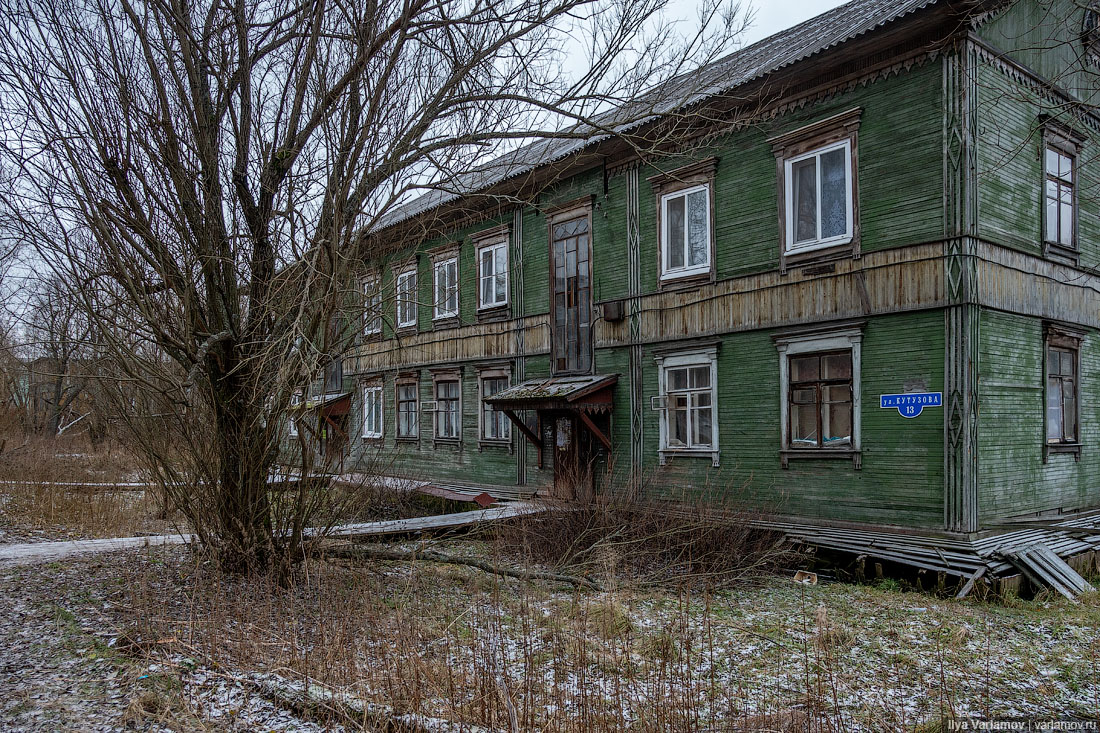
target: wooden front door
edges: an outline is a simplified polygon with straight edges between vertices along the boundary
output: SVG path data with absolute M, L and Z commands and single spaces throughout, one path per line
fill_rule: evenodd
M 555 374 L 589 373 L 592 365 L 591 320 L 590 228 L 588 215 L 554 223 L 552 227 L 551 259 L 552 277 L 552 369 Z

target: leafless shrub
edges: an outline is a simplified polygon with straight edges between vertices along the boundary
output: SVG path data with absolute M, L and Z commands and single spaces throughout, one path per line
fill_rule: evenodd
M 784 544 L 782 535 L 753 523 L 761 514 L 744 506 L 737 491 L 703 492 L 699 495 L 657 496 L 647 493 L 642 483 L 634 483 L 624 490 L 608 492 L 591 501 L 565 504 L 547 503 L 543 513 L 518 518 L 493 528 L 498 550 L 535 562 L 608 577 L 629 585 L 660 583 L 699 583 L 725 585 L 754 579 L 795 563 L 798 556 L 794 549 Z

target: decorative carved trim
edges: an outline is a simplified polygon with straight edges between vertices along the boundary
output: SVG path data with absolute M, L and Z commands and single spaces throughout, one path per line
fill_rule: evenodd
M 713 181 L 717 170 L 718 158 L 713 156 L 703 160 L 686 165 L 670 171 L 656 174 L 646 179 L 659 195 L 681 189 Z
M 858 130 L 861 118 L 862 108 L 857 107 L 773 137 L 767 140 L 776 154 L 786 157 L 794 156 L 843 139 L 852 135 Z

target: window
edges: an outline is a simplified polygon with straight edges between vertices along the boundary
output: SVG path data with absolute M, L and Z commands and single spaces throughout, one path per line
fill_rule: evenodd
M 383 438 L 383 391 L 381 385 L 374 385 L 363 388 L 363 438 Z
M 711 457 L 713 465 L 718 465 L 718 438 L 716 420 L 717 399 L 716 346 L 699 350 L 658 357 L 660 394 L 655 403 L 660 412 L 660 458 L 663 466 L 669 456 L 680 454 L 688 455 L 695 454 Z
M 397 324 L 399 328 L 416 327 L 417 317 L 416 286 L 416 270 L 412 269 L 399 273 L 396 278 L 396 294 Z
M 647 179 L 653 187 L 657 199 L 660 269 L 660 282 L 711 275 L 713 271 L 713 184 L 717 168 L 717 159 L 712 157 Z
M 482 410 L 481 419 L 481 440 L 506 442 L 511 440 L 511 422 L 503 412 L 496 410 L 490 405 L 484 402 L 485 398 L 489 397 L 509 387 L 509 378 L 505 375 L 494 375 L 483 375 L 480 381 L 481 387 Z
M 787 251 L 794 252 L 810 250 L 847 243 L 852 240 L 853 224 L 851 158 L 851 141 L 844 141 L 785 160 L 786 233 Z
M 435 262 L 433 266 L 434 280 L 434 319 L 457 317 L 458 313 L 458 265 L 457 257 Z
M 1080 346 L 1084 333 L 1059 325 L 1045 324 L 1045 407 L 1046 441 L 1044 448 L 1044 461 L 1049 453 L 1071 452 L 1080 457 L 1079 424 Z
M 396 437 L 400 439 L 416 439 L 419 434 L 419 420 L 418 407 L 419 403 L 418 384 L 414 381 L 399 381 L 396 385 L 396 402 L 397 414 Z
M 365 279 L 362 284 L 364 301 L 363 326 L 363 332 L 365 336 L 380 334 L 382 330 L 381 294 L 379 277 Z
M 790 458 L 836 456 L 851 457 L 856 468 L 860 467 L 860 399 L 861 323 L 845 328 L 784 333 L 775 337 L 780 359 L 781 403 L 782 463 L 785 468 Z
M 460 381 L 447 379 L 435 381 L 435 398 L 436 402 L 435 423 L 435 439 L 440 440 L 458 440 L 460 436 L 461 425 L 460 400 Z
M 1044 239 L 1047 244 L 1066 249 L 1076 249 L 1075 225 L 1076 215 L 1075 180 L 1075 158 L 1066 148 L 1047 143 L 1044 153 Z
M 491 308 L 506 305 L 508 301 L 508 242 L 499 242 L 481 247 L 478 251 L 479 293 L 479 309 Z
M 303 401 L 302 391 L 298 390 L 291 395 L 290 402 L 290 414 L 288 418 L 289 437 L 298 437 L 298 426 L 297 422 L 298 414 L 298 409 Z
M 849 448 L 852 442 L 853 395 L 852 388 L 852 360 L 850 350 L 830 353 L 790 356 L 789 410 L 789 425 L 790 446 L 794 448 Z
M 661 203 L 662 207 L 663 277 L 673 277 L 708 272 L 710 268 L 710 185 L 702 185 L 662 196 Z

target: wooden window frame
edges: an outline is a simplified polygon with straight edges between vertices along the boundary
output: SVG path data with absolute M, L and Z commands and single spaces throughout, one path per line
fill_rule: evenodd
M 431 253 L 432 318 L 433 328 L 440 328 L 458 325 L 461 311 L 460 280 L 460 268 L 459 247 L 455 244 L 450 244 Z M 451 285 L 454 295 L 454 311 L 441 310 L 441 303 L 438 299 L 440 272 L 445 272 L 448 265 L 453 265 L 454 281 Z
M 380 377 L 365 381 L 360 384 L 360 392 L 362 397 L 361 432 L 361 438 L 365 441 L 383 441 L 385 434 L 385 423 L 384 386 Z M 378 413 L 376 421 L 378 431 L 368 431 L 366 421 L 368 392 L 377 400 Z
M 395 322 L 398 332 L 417 331 L 419 304 L 418 292 L 419 284 L 418 269 L 415 264 L 408 264 L 395 269 L 394 280 L 395 306 Z M 402 308 L 401 282 L 408 277 L 412 277 L 411 295 L 411 307 L 413 316 L 410 321 L 401 320 Z
M 715 231 L 716 223 L 715 194 L 715 182 L 718 160 L 715 156 L 666 172 L 646 178 L 655 194 L 656 208 L 656 227 L 658 243 L 658 289 L 715 281 L 716 257 Z M 704 188 L 707 192 L 708 239 L 707 246 L 707 262 L 705 266 L 685 267 L 670 271 L 666 265 L 667 258 L 666 245 L 666 203 L 673 198 Z
M 720 463 L 717 356 L 718 348 L 716 345 L 668 353 L 659 353 L 655 357 L 658 368 L 658 394 L 652 405 L 659 413 L 659 464 L 663 466 L 672 458 L 681 457 L 693 457 L 710 458 L 712 467 L 718 467 Z M 675 369 L 709 365 L 710 371 L 710 383 L 712 444 L 705 448 L 696 448 L 673 446 L 669 445 L 668 371 Z
M 784 272 L 791 267 L 860 256 L 860 217 L 858 135 L 862 112 L 861 108 L 854 108 L 769 139 L 776 159 L 780 269 Z M 793 190 L 790 179 L 792 166 L 797 162 L 842 146 L 846 151 L 846 160 L 848 167 L 848 230 L 843 237 L 821 240 L 811 245 L 793 246 Z M 820 209 L 817 222 L 820 229 Z
M 394 400 L 395 408 L 394 415 L 395 419 L 394 434 L 396 442 L 415 443 L 419 442 L 420 436 L 420 420 L 421 416 L 420 401 L 419 376 L 415 374 L 399 374 L 394 380 Z M 415 431 L 415 435 L 402 435 L 401 426 L 402 405 L 410 401 L 401 399 L 400 392 L 402 387 L 413 387 L 414 395 L 412 402 L 414 406 L 413 412 Z
M 288 437 L 293 438 L 297 438 L 299 433 L 296 410 L 291 410 L 288 419 Z M 304 397 L 303 390 L 299 389 L 292 392 L 290 399 L 290 407 L 295 408 L 302 403 Z
M 484 402 L 487 396 L 484 391 L 484 381 L 490 379 L 504 379 L 506 383 L 506 389 L 511 386 L 511 365 L 486 365 L 478 368 L 477 375 L 478 403 L 478 425 L 479 449 L 488 446 L 506 446 L 510 448 L 513 444 L 513 436 L 510 420 L 505 419 L 505 426 L 509 435 L 505 438 L 492 438 L 485 435 L 486 424 L 485 420 L 488 407 Z
M 1081 386 L 1081 350 L 1086 332 L 1082 330 L 1060 324 L 1044 323 L 1044 332 L 1042 370 L 1042 386 L 1043 463 L 1047 462 L 1051 454 L 1071 454 L 1079 462 L 1083 444 L 1081 440 L 1080 408 Z M 1048 394 L 1051 379 L 1049 358 L 1051 349 L 1073 352 L 1074 416 L 1075 434 L 1072 440 L 1061 438 L 1052 440 L 1049 431 Z M 1063 402 L 1063 434 L 1065 419 Z
M 861 390 L 862 322 L 851 324 L 839 324 L 796 331 L 787 331 L 773 336 L 779 356 L 780 382 L 780 414 L 781 428 L 780 459 L 782 468 L 789 468 L 789 460 L 808 459 L 850 459 L 857 470 L 861 468 L 862 458 L 861 414 L 862 410 Z M 795 356 L 850 351 L 852 362 L 852 437 L 850 445 L 843 448 L 814 448 L 792 447 L 790 432 L 790 393 L 791 389 L 790 358 Z
M 476 247 L 476 260 L 478 311 L 482 313 L 507 309 L 510 302 L 510 260 L 509 243 L 507 239 L 494 239 L 481 240 Z M 483 252 L 490 250 L 494 252 L 499 249 L 503 249 L 505 253 L 506 268 L 504 273 L 505 277 L 505 292 L 503 301 L 488 303 L 482 302 L 482 281 L 485 277 L 481 269 Z M 497 276 L 494 263 L 494 270 L 493 277 Z
M 1080 158 L 1083 137 L 1070 129 L 1049 121 L 1043 124 L 1040 152 L 1040 214 L 1041 238 L 1044 257 L 1056 260 L 1076 266 L 1079 262 L 1079 223 L 1080 219 L 1078 162 Z M 1057 177 L 1052 179 L 1046 168 L 1046 154 L 1049 149 L 1069 158 L 1071 162 L 1071 208 L 1073 220 L 1071 226 L 1071 243 L 1067 245 L 1047 238 L 1048 217 L 1046 188 L 1049 180 L 1056 180 L 1059 185 L 1064 185 L 1064 179 Z
M 435 444 L 458 444 L 462 442 L 463 426 L 463 385 L 461 371 L 448 369 L 443 371 L 436 371 L 432 373 L 432 400 L 435 404 L 432 421 L 433 440 Z M 444 383 L 457 383 L 458 391 L 456 410 L 456 420 L 457 434 L 453 436 L 441 436 L 439 431 L 440 425 L 440 409 L 439 386 Z
M 548 291 L 550 302 L 550 331 L 549 346 L 551 375 L 564 375 L 589 374 L 594 370 L 595 360 L 594 348 L 595 300 L 593 272 L 594 240 L 592 214 L 594 198 L 591 194 L 546 210 L 548 257 Z M 586 217 L 588 229 L 588 286 L 590 303 L 588 369 L 558 370 L 555 364 L 556 349 L 554 331 L 554 305 L 553 301 L 555 277 L 554 238 L 554 227 L 558 224 Z
M 360 289 L 363 299 L 362 335 L 364 340 L 376 340 L 381 337 L 383 328 L 382 293 L 382 285 L 380 277 L 376 272 L 363 277 L 360 282 Z M 372 304 L 371 300 L 375 298 L 377 302 Z

